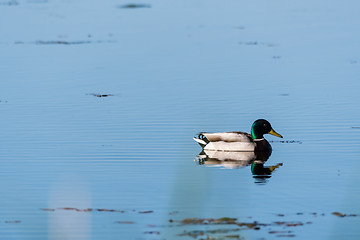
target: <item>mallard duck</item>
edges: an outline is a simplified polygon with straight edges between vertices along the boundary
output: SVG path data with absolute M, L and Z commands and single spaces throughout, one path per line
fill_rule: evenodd
M 271 151 L 271 146 L 268 141 L 264 138 L 263 134 L 270 134 L 282 138 L 282 136 L 273 130 L 270 123 L 266 120 L 262 119 L 257 119 L 252 125 L 251 130 L 251 134 L 236 131 L 232 132 L 209 133 L 203 132 L 199 133 L 194 139 L 204 150 L 223 151 L 249 151 L 253 152 L 264 151 Z

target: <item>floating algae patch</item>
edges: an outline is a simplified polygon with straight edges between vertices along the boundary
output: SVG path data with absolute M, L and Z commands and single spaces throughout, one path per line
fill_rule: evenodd
M 290 222 L 280 221 L 276 221 L 278 222 L 274 222 L 274 224 L 282 226 L 291 227 L 302 226 L 305 224 L 301 222 Z
M 211 218 L 187 218 L 183 220 L 179 221 L 170 220 L 170 222 L 177 222 L 185 225 L 190 224 L 194 225 L 197 224 L 205 225 L 210 224 L 236 224 L 236 218 L 230 218 L 225 217 L 217 219 Z
M 253 230 L 255 231 L 264 230 L 268 232 L 268 234 L 278 237 L 295 237 L 293 229 L 296 227 L 300 227 L 307 224 L 311 224 L 311 222 L 290 221 L 277 221 L 268 223 L 264 223 L 256 221 L 250 222 L 246 222 L 238 221 L 237 218 L 231 218 L 226 217 L 222 218 L 188 218 L 181 220 L 169 220 L 170 223 L 180 223 L 182 225 L 206 225 L 208 226 L 206 230 L 193 230 L 189 231 L 185 229 L 185 230 L 176 236 L 183 236 L 192 237 L 196 239 L 200 237 L 203 239 L 231 239 L 229 238 L 238 239 L 242 238 L 236 232 L 246 231 Z M 225 227 L 221 228 L 211 229 L 211 226 L 220 225 L 222 224 Z
M 172 223 L 179 223 L 185 225 L 212 225 L 225 224 L 229 224 L 236 225 L 240 227 L 245 227 L 257 230 L 261 228 L 259 227 L 276 226 L 282 226 L 289 227 L 302 226 L 306 223 L 290 221 L 277 221 L 270 223 L 262 223 L 257 221 L 249 222 L 243 222 L 237 221 L 237 218 L 233 218 L 223 217 L 225 218 L 220 218 L 216 219 L 212 218 L 187 218 L 183 220 L 179 221 L 170 219 L 169 222 Z
M 259 230 L 260 230 L 260 226 L 268 226 L 271 224 L 261 223 L 260 223 L 256 221 L 252 222 L 240 222 L 236 224 L 241 227 L 246 227 L 250 229 Z
M 223 229 L 205 230 L 201 230 L 185 231 L 182 233 L 176 235 L 179 236 L 189 236 L 195 238 L 197 238 L 201 236 L 207 236 L 206 240 L 207 239 L 214 239 L 208 235 L 211 234 L 213 235 L 218 234 L 226 234 L 240 231 L 239 227 L 234 229 Z M 231 238 L 238 238 L 241 236 L 237 235 L 227 235 L 222 237 Z

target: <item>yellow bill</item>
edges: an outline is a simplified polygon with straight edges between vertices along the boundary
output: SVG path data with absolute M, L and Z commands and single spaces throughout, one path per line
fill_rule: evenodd
M 284 137 L 272 129 L 271 130 L 269 133 L 269 134 L 282 138 Z

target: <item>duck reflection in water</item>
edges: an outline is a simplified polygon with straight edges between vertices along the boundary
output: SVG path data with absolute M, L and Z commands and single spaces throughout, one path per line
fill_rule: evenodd
M 276 169 L 283 165 L 282 163 L 279 163 L 273 166 L 264 166 L 264 161 L 254 160 L 251 165 L 251 170 L 256 183 L 266 183 L 266 180 L 271 177 L 272 172 Z
M 195 160 L 200 165 L 204 165 L 208 167 L 220 167 L 226 169 L 237 169 L 252 165 L 251 166 L 251 171 L 255 180 L 255 183 L 264 183 L 269 178 L 270 178 L 273 171 L 283 165 L 281 162 L 273 166 L 264 166 L 264 163 L 267 161 L 271 154 L 271 151 L 259 152 L 230 152 L 220 151 L 204 150 L 199 153 Z

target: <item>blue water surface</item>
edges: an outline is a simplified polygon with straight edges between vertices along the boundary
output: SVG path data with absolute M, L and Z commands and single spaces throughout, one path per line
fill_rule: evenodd
M 126 8 L 127 1 L 22 0 L 0 2 L 1 37 L 0 92 L 1 130 L 0 146 L 0 239 L 195 239 L 183 232 L 204 231 L 196 239 L 211 237 L 215 239 L 276 239 L 280 238 L 315 239 L 359 239 L 360 207 L 359 176 L 360 162 L 360 120 L 359 101 L 360 45 L 358 1 L 326 1 L 204 1 L 200 0 L 172 1 L 154 0 L 143 2 L 145 7 Z M 197 132 L 250 131 L 252 121 L 265 117 L 285 139 L 267 136 L 274 150 L 264 166 L 281 165 L 268 178 L 260 179 L 254 177 L 249 166 L 233 168 L 222 165 L 199 164 L 196 160 L 201 148 L 191 139 Z M 259 230 L 235 225 L 180 224 L 185 218 L 218 218 L 223 217 L 237 218 L 237 222 L 262 223 Z M 293 227 L 279 223 L 302 223 Z M 334 212 L 344 213 L 345 217 L 335 216 Z M 237 229 L 225 233 L 221 229 Z

